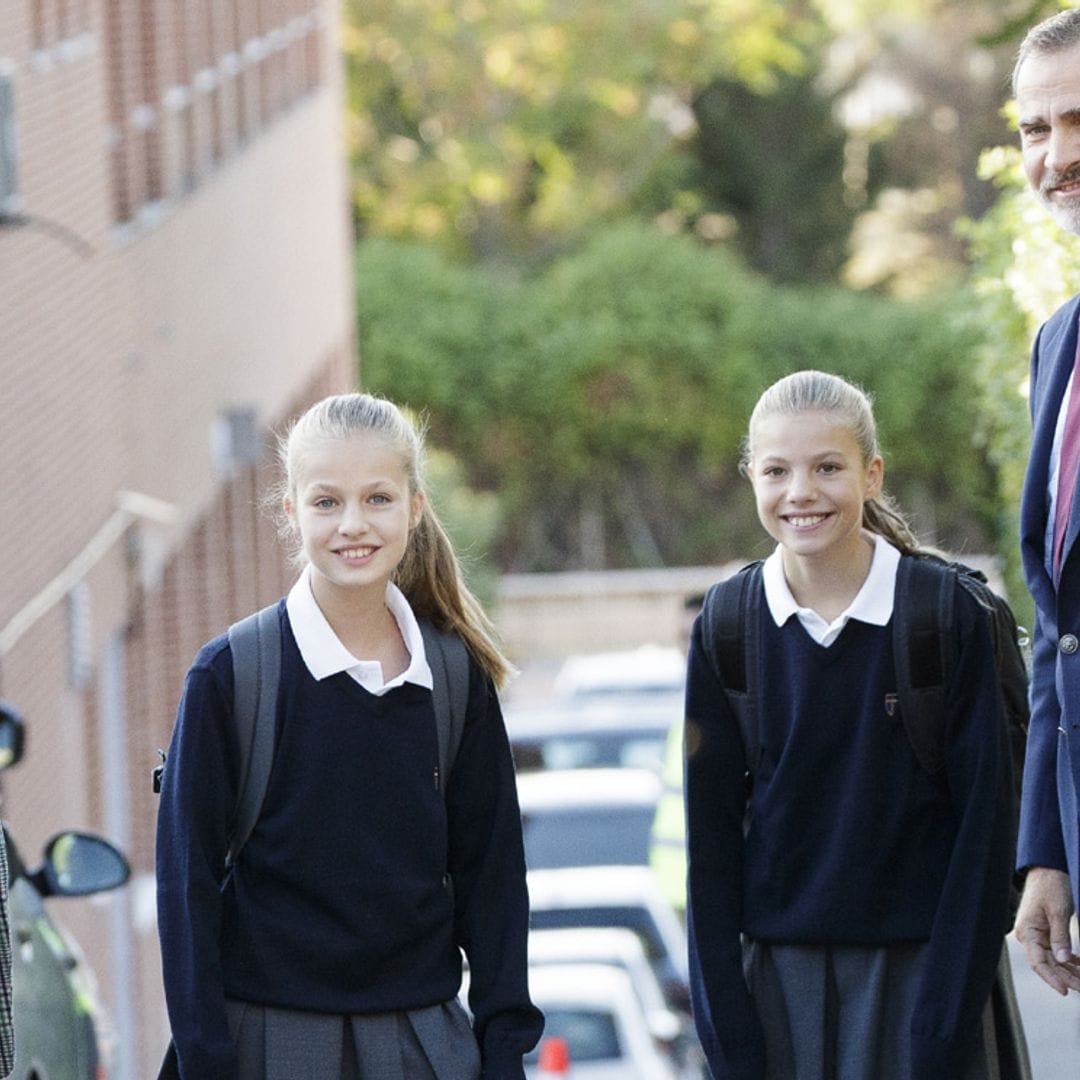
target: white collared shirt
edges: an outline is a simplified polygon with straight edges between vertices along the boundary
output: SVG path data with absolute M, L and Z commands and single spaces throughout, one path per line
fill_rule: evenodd
M 893 613 L 896 578 L 901 553 L 881 536 L 873 533 L 874 548 L 870 569 L 866 579 L 850 605 L 833 622 L 828 622 L 813 609 L 800 607 L 793 596 L 784 574 L 780 545 L 763 563 L 763 584 L 768 607 L 777 626 L 781 626 L 794 614 L 814 641 L 823 646 L 830 646 L 840 634 L 849 619 L 853 618 L 872 625 L 885 626 Z
M 416 617 L 403 593 L 393 583 L 387 582 L 386 606 L 395 619 L 410 657 L 409 668 L 388 682 L 384 682 L 381 662 L 359 660 L 348 651 L 334 632 L 314 597 L 311 585 L 311 565 L 305 568 L 287 596 L 286 606 L 293 634 L 305 665 L 317 681 L 343 671 L 372 694 L 379 696 L 407 681 L 429 689 L 433 689 L 433 677 L 426 659 L 423 640 Z

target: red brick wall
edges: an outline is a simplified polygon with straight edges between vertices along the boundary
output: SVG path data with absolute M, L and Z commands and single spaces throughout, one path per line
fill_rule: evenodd
M 268 486 L 276 476 L 276 462 L 270 453 L 259 469 L 249 468 L 221 488 L 215 506 L 194 525 L 188 541 L 167 565 L 159 588 L 137 588 L 127 640 L 129 762 L 128 783 L 132 796 L 132 829 L 126 849 L 137 874 L 152 875 L 156 805 L 148 779 L 158 748 L 167 746 L 186 668 L 201 644 L 225 630 L 232 621 L 285 594 L 294 576 L 265 504 Z M 137 968 L 132 974 L 138 987 L 138 999 L 144 1003 L 142 1054 L 146 1071 L 153 1064 L 155 1051 L 167 1041 L 167 1026 L 163 1010 L 157 941 L 152 929 L 144 927 L 138 938 Z M 326 394 L 351 387 L 354 366 L 348 352 L 331 358 L 289 410 L 290 416 Z
M 351 265 L 333 0 L 0 0 L 0 70 L 14 79 L 21 205 L 33 224 L 0 229 L 0 566 L 0 695 L 18 705 L 28 720 L 28 750 L 21 766 L 0 778 L 4 812 L 31 863 L 48 835 L 66 826 L 103 830 L 128 848 L 135 874 L 133 884 L 101 905 L 72 901 L 50 905 L 82 941 L 124 1031 L 127 1080 L 149 1076 L 165 1035 L 152 901 L 154 803 L 147 781 L 157 747 L 167 743 L 183 673 L 200 644 L 242 614 L 281 594 L 290 578 L 269 521 L 258 508 L 267 466 L 225 476 L 211 446 L 223 409 L 251 408 L 263 430 L 280 425 L 297 407 L 356 382 Z M 72 683 L 68 591 L 74 590 L 86 614 L 83 677 Z M 121 656 L 126 671 L 118 696 L 110 691 L 109 658 Z M 116 919 L 129 928 L 118 951 Z M 139 493 L 135 516 L 125 492 Z

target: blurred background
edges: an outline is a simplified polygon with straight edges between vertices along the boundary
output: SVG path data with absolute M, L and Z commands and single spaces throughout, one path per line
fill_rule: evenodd
M 660 987 L 644 991 L 626 937 L 601 952 L 564 939 L 537 946 L 538 983 L 580 1063 L 618 1048 L 625 1019 L 561 998 L 568 963 L 601 967 L 602 1000 L 644 1010 L 646 1077 L 700 1069 L 686 1021 L 678 901 L 650 866 L 687 613 L 706 585 L 769 549 L 736 466 L 747 414 L 764 386 L 797 367 L 820 366 L 859 382 L 874 395 L 890 488 L 926 540 L 988 566 L 1027 624 L 1031 614 L 1016 568 L 1015 521 L 1027 440 L 1025 377 L 1033 330 L 1080 282 L 1076 245 L 1023 190 L 1007 100 L 1011 58 L 1022 32 L 1057 3 L 923 0 L 602 0 L 0 0 L 0 696 L 25 717 L 25 747 L 0 732 L 3 806 L 15 868 L 17 992 L 21 1041 L 20 1076 L 139 1078 L 152 1075 L 167 1037 L 155 933 L 151 770 L 168 739 L 183 673 L 201 643 L 291 584 L 263 499 L 274 472 L 273 433 L 318 396 L 359 386 L 406 404 L 429 424 L 431 491 L 522 673 L 505 700 L 518 751 L 537 911 L 600 909 L 613 930 L 619 905 L 639 911 L 633 935 Z M 123 888 L 103 849 L 92 849 L 81 884 L 57 863 L 69 840 L 40 865 L 47 839 L 68 828 L 107 837 L 132 867 Z M 1055 1047 L 1077 1036 L 1077 1017 L 1039 996 Z M 598 899 L 587 879 L 610 860 L 634 864 L 600 874 L 610 893 Z M 572 917 L 548 914 L 543 933 L 562 933 Z M 548 776 L 588 767 L 590 782 Z M 1051 1061 L 1035 1080 L 1064 1075 Z

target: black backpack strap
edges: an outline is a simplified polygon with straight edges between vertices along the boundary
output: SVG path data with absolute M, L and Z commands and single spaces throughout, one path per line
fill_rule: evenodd
M 419 619 L 419 623 L 424 643 L 426 657 L 433 676 L 433 695 L 439 750 L 439 787 L 445 793 L 451 770 L 462 738 L 468 701 L 469 681 L 469 655 L 463 642 L 457 634 L 438 630 L 426 619 Z
M 712 586 L 707 592 L 702 611 L 703 644 L 740 727 L 748 771 L 752 775 L 758 770 L 763 752 L 758 711 L 758 697 L 761 677 L 760 628 L 762 601 L 762 565 L 760 561 L 748 565 L 734 575 Z
M 1007 602 L 992 591 L 983 574 L 958 564 L 958 580 L 965 590 L 975 597 L 989 617 L 994 647 L 995 666 L 1008 730 L 1013 767 L 1013 777 L 1018 803 L 1020 798 L 1030 717 L 1030 656 L 1028 631 L 1017 624 L 1015 616 Z
M 281 631 L 278 604 L 274 603 L 230 626 L 228 633 L 233 665 L 233 715 L 236 726 L 241 757 L 239 774 L 240 786 L 233 831 L 226 859 L 226 868 L 231 869 L 257 822 L 267 790 L 276 739 L 276 710 L 281 661 Z
M 898 567 L 892 622 L 892 635 L 899 704 L 903 721 L 917 760 L 928 774 L 937 775 L 945 767 L 945 697 L 954 661 L 954 602 L 957 574 L 953 567 L 933 557 L 903 556 Z

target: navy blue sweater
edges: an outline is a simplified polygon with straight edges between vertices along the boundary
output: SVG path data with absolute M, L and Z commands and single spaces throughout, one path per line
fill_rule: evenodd
M 904 942 L 930 942 L 911 1029 L 915 1080 L 956 1080 L 973 1048 L 1008 926 L 1008 896 L 1014 845 L 1009 752 L 999 711 L 990 630 L 975 601 L 958 586 L 955 600 L 959 657 L 953 684 L 947 688 L 947 783 L 926 774 L 914 756 L 897 704 L 891 630 L 851 620 L 828 649 L 814 642 L 794 616 L 778 628 L 762 602 L 761 634 L 766 673 L 760 708 L 764 756 L 747 798 L 745 755 L 738 726 L 702 644 L 700 618 L 693 631 L 688 673 L 686 794 L 688 815 L 690 954 L 696 1021 L 716 1080 L 763 1080 L 766 1062 L 761 1030 L 742 974 L 740 934 L 771 943 L 881 945 Z
M 543 1019 L 529 1000 L 526 983 L 527 900 L 520 823 L 511 756 L 495 691 L 476 664 L 471 665 L 467 718 L 444 800 L 436 782 L 438 752 L 432 693 L 411 683 L 373 696 L 344 672 L 317 683 L 299 655 L 282 603 L 283 645 L 276 752 L 262 814 L 222 892 L 224 857 L 237 797 L 238 746 L 231 712 L 232 658 L 225 636 L 203 647 L 188 673 L 168 758 L 157 829 L 158 914 L 168 1010 L 184 1080 L 233 1080 L 236 1065 L 223 1007 L 226 996 L 280 1008 L 347 1014 L 420 1008 L 447 1001 L 460 990 L 462 948 L 471 968 L 470 1000 L 486 1078 L 522 1078 L 522 1056 L 539 1038 Z M 443 881 L 448 870 L 453 880 L 453 900 Z

